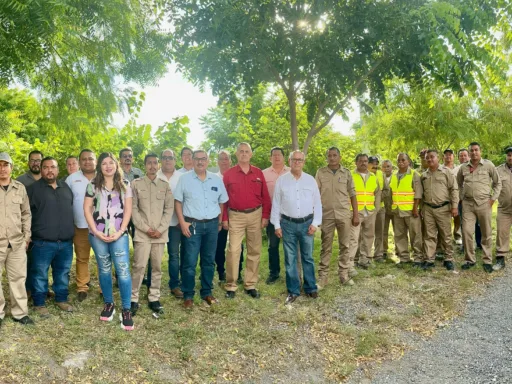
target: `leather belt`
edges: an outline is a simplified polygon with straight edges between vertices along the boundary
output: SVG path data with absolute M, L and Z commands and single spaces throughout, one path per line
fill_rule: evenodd
M 283 214 L 280 217 L 288 221 L 290 221 L 294 223 L 304 223 L 313 218 L 314 216 L 315 215 L 311 214 L 305 217 L 301 218 L 292 218 Z
M 425 202 L 423 203 L 431 208 L 435 209 L 443 207 L 451 203 L 448 201 L 446 201 L 441 204 L 439 205 L 433 205 Z
M 218 217 L 217 217 L 210 219 L 204 219 L 200 220 L 185 216 L 184 217 L 185 221 L 189 222 L 193 222 L 204 223 L 210 222 L 214 220 L 218 220 Z
M 232 211 L 240 213 L 244 213 L 246 214 L 254 212 L 262 207 L 261 206 L 261 205 L 254 208 L 251 208 L 243 210 L 239 210 L 232 208 L 228 208 Z

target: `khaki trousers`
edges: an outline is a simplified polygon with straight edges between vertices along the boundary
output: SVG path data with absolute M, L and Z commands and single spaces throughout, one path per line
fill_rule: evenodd
M 453 251 L 451 225 L 451 210 L 450 205 L 435 209 L 424 204 L 423 211 L 423 217 L 425 229 L 425 236 L 424 240 L 425 248 L 425 260 L 429 262 L 434 262 L 435 260 L 436 248 L 439 247 L 438 241 L 440 242 L 441 246 L 445 253 L 445 261 L 454 261 L 453 256 Z
M 385 222 L 386 216 L 384 208 L 380 208 L 379 212 L 376 214 L 375 223 L 375 231 L 374 254 L 374 258 L 382 258 L 384 251 L 384 236 Z
M 498 210 L 496 223 L 497 223 L 496 249 L 496 256 L 503 257 L 507 257 L 510 250 L 510 234 L 512 223 L 512 213 L 503 213 L 499 208 Z
M 372 213 L 365 217 L 361 214 L 359 214 L 359 219 L 360 223 L 357 227 L 351 226 L 349 247 L 350 263 L 350 268 L 353 268 L 355 260 L 356 254 L 359 254 L 358 263 L 362 265 L 366 265 L 372 261 L 373 257 L 371 251 L 375 236 L 375 221 L 378 214 Z
M 408 217 L 399 217 L 398 215 L 394 215 L 393 224 L 395 243 L 397 256 L 399 257 L 401 262 L 410 262 L 409 242 L 410 242 L 414 256 L 414 261 L 419 262 L 423 261 L 423 254 L 422 233 L 423 225 L 420 217 L 406 216 Z
M 453 225 L 454 223 L 453 230 L 453 239 L 456 240 L 462 239 L 461 224 L 461 218 L 459 214 L 458 216 L 454 217 L 453 220 Z
M 165 243 L 134 242 L 134 257 L 132 269 L 132 287 L 131 302 L 139 302 L 139 292 L 144 276 L 146 267 L 149 259 L 151 262 L 151 285 L 149 289 L 148 301 L 152 302 L 160 300 L 160 292 L 162 273 L 162 260 L 164 251 Z
M 393 214 L 385 213 L 385 220 L 383 234 L 383 253 L 388 254 L 389 252 L 389 232 L 390 224 L 392 224 L 393 218 Z
M 330 262 L 332 254 L 332 246 L 334 238 L 335 229 L 338 234 L 338 244 L 339 248 L 338 257 L 338 274 L 341 281 L 344 282 L 349 279 L 348 272 L 350 265 L 350 257 L 349 250 L 352 213 L 347 210 L 345 214 L 339 219 L 326 219 L 322 221 L 321 230 L 321 248 L 320 261 L 318 271 L 319 280 L 327 282 Z
M 473 200 L 463 200 L 462 205 L 462 210 L 463 214 L 462 220 L 463 240 L 464 246 L 465 260 L 472 263 L 476 263 L 474 240 L 475 225 L 477 220 L 479 221 L 482 236 L 481 238 L 481 242 L 483 253 L 483 264 L 492 264 L 492 224 L 491 226 L 492 209 L 488 203 L 486 202 L 478 206 Z
M 261 222 L 262 220 L 262 209 L 260 208 L 253 212 L 247 213 L 229 211 L 229 243 L 226 261 L 226 282 L 225 287 L 226 291 L 237 291 L 237 282 L 239 271 L 239 263 L 241 250 L 241 246 L 244 236 L 246 237 L 247 254 L 246 255 L 246 267 L 244 275 L 244 287 L 246 290 L 255 289 L 258 279 L 258 273 L 262 244 Z
M 14 250 L 8 247 L 6 253 L 0 252 L 0 319 L 5 318 L 5 299 L 1 285 L 1 278 L 4 267 L 5 268 L 7 277 L 10 295 L 11 314 L 16 319 L 20 319 L 28 315 L 27 295 L 25 286 L 27 267 L 27 256 L 24 244 Z
M 90 258 L 91 246 L 89 242 L 88 236 L 89 232 L 88 228 L 77 228 L 75 225 L 75 232 L 73 240 L 74 248 L 76 256 L 76 276 L 77 292 L 87 292 L 89 288 L 87 284 L 90 282 L 89 262 Z

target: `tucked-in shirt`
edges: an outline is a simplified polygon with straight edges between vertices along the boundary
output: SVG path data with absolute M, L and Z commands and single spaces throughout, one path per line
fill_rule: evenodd
M 107 236 L 111 236 L 120 230 L 124 217 L 125 199 L 133 197 L 132 190 L 128 181 L 124 179 L 125 191 L 120 193 L 115 190 L 109 190 L 105 187 L 98 191 L 92 182 L 88 184 L 85 197 L 93 198 L 93 210 L 92 214 L 96 229 Z M 89 228 L 89 232 L 93 235 L 91 228 Z
M 130 182 L 138 178 L 140 178 L 144 177 L 144 175 L 141 169 L 135 167 L 131 167 L 130 171 L 128 172 L 124 171 L 124 168 L 123 170 L 124 174 L 124 178 Z
M 328 166 L 318 169 L 315 178 L 320 192 L 323 210 L 323 220 L 327 219 L 332 220 L 345 218 L 347 214 L 350 214 L 351 198 L 356 196 L 355 188 L 353 178 L 351 172 L 346 168 L 341 166 L 336 170 L 331 170 Z
M 59 180 L 56 181 L 58 187 L 54 188 L 41 178 L 27 188 L 32 216 L 32 240 L 61 241 L 66 241 L 70 240 L 74 237 L 73 194 L 71 190 L 67 184 Z
M 19 176 L 16 180 L 23 184 L 26 188 L 38 180 L 35 179 L 33 175 L 30 171 L 27 171 L 26 173 Z
M 168 239 L 169 224 L 174 210 L 174 198 L 168 182 L 157 177 L 153 180 L 146 176 L 144 178 L 135 180 L 131 185 L 133 194 L 132 209 L 132 220 L 136 228 L 134 242 L 159 243 L 166 243 Z M 163 234 L 158 238 L 151 238 L 146 232 L 151 228 Z
M 271 204 L 270 197 L 263 172 L 258 168 L 251 165 L 247 175 L 238 164 L 225 172 L 223 179 L 229 198 L 228 203 L 224 210 L 223 221 L 228 221 L 228 208 L 239 210 L 244 210 L 256 208 L 262 205 L 262 218 L 266 219 L 270 219 Z
M 506 163 L 497 167 L 497 171 L 500 177 L 502 185 L 501 191 L 498 200 L 498 209 L 503 213 L 508 214 L 512 214 L 512 171 Z
M 292 218 L 303 218 L 313 214 L 313 218 L 312 225 L 318 227 L 322 221 L 322 207 L 319 190 L 315 180 L 310 174 L 302 173 L 298 180 L 292 173 L 288 172 L 277 179 L 275 186 L 271 215 L 271 222 L 277 229 L 281 228 L 280 221 L 282 214 Z
M 215 218 L 221 214 L 220 204 L 228 202 L 228 195 L 221 179 L 211 172 L 206 171 L 206 177 L 203 181 L 199 178 L 196 172 L 193 170 L 183 174 L 180 178 L 174 194 L 174 199 L 182 203 L 183 215 L 198 220 L 206 220 Z
M 65 182 L 70 188 L 73 193 L 74 202 L 73 206 L 74 218 L 74 223 L 77 228 L 84 229 L 89 227 L 85 218 L 83 206 L 85 195 L 86 190 L 88 185 L 90 181 L 82 172 L 83 171 L 79 171 L 72 174 L 67 177 Z
M 172 192 L 174 195 L 176 187 L 180 178 L 182 174 L 176 170 L 174 172 L 170 179 L 168 179 L 162 171 L 161 169 L 157 172 L 157 177 L 164 181 L 168 182 Z M 175 211 L 173 210 L 172 218 L 171 218 L 170 222 L 170 226 L 177 226 L 179 222 Z
M 409 167 L 406 173 L 400 174 L 398 171 L 394 173 L 398 180 L 398 186 L 401 183 L 404 176 L 412 173 L 412 188 L 414 192 L 414 200 L 421 200 L 423 195 L 423 188 L 421 182 L 421 177 L 418 171 L 413 170 Z M 403 210 L 396 207 L 393 212 L 399 217 L 408 217 L 412 216 L 412 210 L 406 211 L 408 210 Z M 390 187 L 391 199 L 393 192 Z
M 451 169 L 439 166 L 438 169 L 433 172 L 429 169 L 422 174 L 421 178 L 423 190 L 423 201 L 428 204 L 436 206 L 440 205 L 446 202 L 450 202 L 452 210 L 457 208 L 459 199 L 458 192 L 458 187 L 454 176 Z
M 471 165 L 471 161 L 460 166 L 457 176 L 457 181 L 459 188 L 464 188 L 462 199 L 474 200 L 477 205 L 481 205 L 490 200 L 497 200 L 500 194 L 502 186 L 501 181 L 495 166 L 491 161 L 483 159 L 482 158 L 474 169 Z
M 7 189 L 0 188 L 0 252 L 5 254 L 9 244 L 13 250 L 17 250 L 20 246 L 24 245 L 30 240 L 31 234 L 31 214 L 28 197 L 26 189 L 22 183 L 11 179 L 10 183 L 7 185 Z
M 284 166 L 282 170 L 279 172 L 277 171 L 272 167 L 267 168 L 262 171 L 263 175 L 264 175 L 268 190 L 271 201 L 272 203 L 274 192 L 274 191 L 277 179 L 282 175 L 290 171 L 290 167 Z

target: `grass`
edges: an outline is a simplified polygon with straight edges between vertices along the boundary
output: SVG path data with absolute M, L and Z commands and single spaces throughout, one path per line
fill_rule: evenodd
M 124 332 L 118 322 L 100 323 L 98 316 L 103 304 L 98 294 L 97 275 L 93 274 L 94 287 L 86 301 L 78 304 L 72 269 L 70 299 L 76 307 L 73 314 L 60 313 L 50 301 L 51 319 L 40 320 L 32 313 L 37 323 L 35 327 L 22 327 L 6 318 L 0 331 L 0 382 L 19 383 L 115 383 L 291 382 L 339 382 L 345 380 L 353 370 L 370 362 L 399 357 L 407 348 L 407 336 L 412 333 L 425 337 L 434 333 L 437 324 L 461 315 L 468 296 L 483 292 L 486 286 L 498 274 L 486 275 L 479 266 L 468 272 L 455 274 L 445 271 L 439 263 L 433 272 L 420 272 L 407 268 L 400 269 L 391 264 L 379 264 L 371 270 L 360 270 L 353 287 L 341 287 L 337 281 L 337 264 L 333 257 L 330 273 L 330 284 L 320 292 L 320 298 L 315 301 L 301 296 L 292 307 L 284 305 L 286 291 L 284 276 L 275 285 L 267 286 L 264 282 L 268 274 L 268 259 L 264 243 L 260 268 L 260 283 L 261 299 L 254 300 L 239 290 L 235 300 L 224 299 L 224 292 L 215 280 L 214 294 L 221 302 L 212 308 L 204 307 L 197 296 L 194 309 L 187 313 L 169 293 L 167 270 L 162 281 L 162 302 L 166 313 L 159 319 L 154 319 L 146 305 L 146 287 L 141 288 L 141 309 L 135 318 L 135 332 Z M 87 355 L 83 368 L 64 367 L 64 362 L 84 351 Z M 320 249 L 320 239 L 316 238 L 314 254 L 317 266 Z M 3 285 L 4 293 L 8 292 L 4 277 Z M 463 257 L 459 254 L 456 259 L 459 265 Z M 121 302 L 116 289 L 116 302 Z

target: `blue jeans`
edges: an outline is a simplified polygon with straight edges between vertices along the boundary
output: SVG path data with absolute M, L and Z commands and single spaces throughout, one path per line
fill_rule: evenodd
M 66 302 L 68 298 L 69 275 L 73 257 L 73 245 L 72 240 L 51 242 L 53 241 L 33 240 L 31 271 L 33 288 L 32 295 L 34 306 L 44 306 L 46 297 L 48 290 L 48 275 L 49 267 L 52 266 L 53 284 L 52 288 L 55 294 L 55 302 Z
M 169 234 L 168 232 L 169 239 L 167 245 L 168 255 L 169 259 L 168 260 L 169 284 L 169 288 L 172 290 L 179 287 L 180 283 L 180 250 L 181 234 L 181 230 L 178 226 L 169 227 Z
M 298 254 L 297 244 L 299 245 L 302 262 L 304 282 L 304 292 L 309 293 L 316 292 L 317 290 L 313 257 L 313 253 L 314 235 L 308 235 L 307 233 L 313 219 L 311 219 L 304 223 L 294 223 L 283 218 L 280 223 L 283 235 L 283 245 L 285 256 L 286 282 L 288 293 L 295 295 L 300 295 L 300 284 L 299 273 L 297 267 L 297 252 Z
M 201 283 L 201 287 L 200 294 L 202 298 L 212 295 L 213 285 L 213 280 L 215 265 L 215 256 L 217 243 L 218 229 L 218 221 L 216 217 L 215 219 L 205 223 L 194 222 L 195 232 L 191 225 L 190 230 L 193 235 L 189 238 L 184 237 L 184 242 L 185 248 L 182 266 L 182 277 L 181 288 L 184 294 L 184 299 L 192 299 L 195 293 L 194 289 L 195 285 L 195 275 L 198 259 L 200 253 Z
M 122 304 L 122 309 L 130 309 L 131 290 L 132 286 L 131 277 L 129 266 L 129 240 L 126 233 L 116 241 L 111 243 L 107 243 L 89 234 L 89 240 L 95 254 L 98 268 L 100 286 L 103 294 L 104 303 L 114 303 L 112 283 L 112 261 L 116 271 Z

